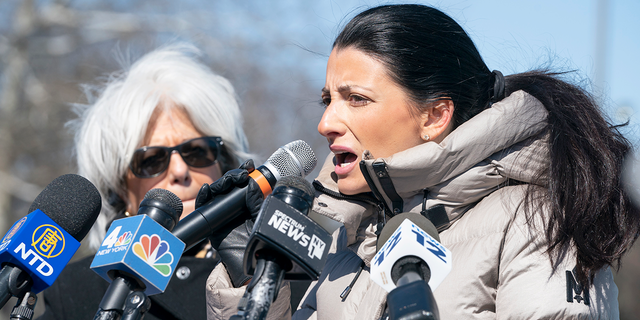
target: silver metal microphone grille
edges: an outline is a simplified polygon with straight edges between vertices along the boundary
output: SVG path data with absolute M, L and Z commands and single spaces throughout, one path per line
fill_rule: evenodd
M 276 178 L 288 176 L 299 176 L 304 177 L 310 173 L 315 167 L 317 163 L 317 159 L 311 147 L 304 140 L 296 140 L 285 145 L 272 154 L 264 165 L 276 170 L 271 172 L 275 175 L 279 175 Z

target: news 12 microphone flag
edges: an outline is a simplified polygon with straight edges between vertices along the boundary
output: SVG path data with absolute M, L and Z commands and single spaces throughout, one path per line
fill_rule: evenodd
M 170 232 L 147 215 L 139 215 L 132 217 L 115 220 L 111 225 L 90 267 L 99 275 L 108 281 L 112 281 L 109 274 L 111 270 L 119 270 L 136 276 L 146 287 L 144 293 L 148 295 L 158 294 L 164 292 L 183 252 L 185 244 Z
M 395 262 L 401 258 L 407 256 L 415 256 L 426 262 L 431 272 L 431 276 L 428 282 L 429 286 L 433 291 L 441 283 L 450 271 L 452 267 L 452 257 L 450 251 L 443 246 L 435 239 L 408 219 L 405 219 L 396 230 L 375 255 L 371 264 L 371 279 L 388 292 L 396 288 L 391 276 L 391 271 Z
M 29 274 L 33 281 L 31 292 L 38 293 L 52 285 L 57 277 L 73 256 L 80 246 L 80 242 L 78 241 L 38 208 L 31 213 L 17 221 L 4 236 L 0 245 L 0 262 L 13 264 Z

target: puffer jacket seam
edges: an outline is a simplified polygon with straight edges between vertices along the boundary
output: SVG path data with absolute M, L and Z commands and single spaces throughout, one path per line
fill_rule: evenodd
M 374 315 L 374 319 L 384 320 L 381 318 L 385 315 L 384 314 L 385 309 L 386 311 L 387 303 L 386 295 L 381 303 L 379 304 L 375 314 Z
M 505 226 L 503 232 L 502 230 L 503 235 L 500 243 L 498 255 L 498 260 L 496 266 L 496 276 L 497 282 L 495 287 L 497 292 L 498 285 L 499 286 L 501 281 L 500 280 L 501 268 L 503 260 L 504 248 L 505 248 L 507 235 L 510 230 L 515 222 L 514 218 L 509 221 Z
M 506 230 L 501 230 L 497 231 L 491 232 L 476 236 L 466 238 L 458 240 L 454 242 L 447 242 L 446 246 L 450 246 L 459 244 L 465 242 L 472 241 L 472 240 L 476 241 L 479 239 L 483 239 L 487 237 L 502 233 L 504 235 Z M 504 236 L 502 241 L 504 242 Z

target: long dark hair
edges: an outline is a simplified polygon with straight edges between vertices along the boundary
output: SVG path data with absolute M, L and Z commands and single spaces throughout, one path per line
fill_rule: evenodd
M 539 181 L 546 188 L 543 194 L 535 192 L 541 188 L 529 187 L 525 203 L 547 206 L 551 215 L 545 226 L 545 234 L 549 243 L 548 252 L 552 263 L 563 248 L 575 243 L 577 250 L 576 273 L 579 283 L 590 284 L 596 271 L 607 265 L 619 264 L 621 257 L 637 238 L 640 226 L 640 211 L 632 206 L 621 182 L 622 161 L 631 150 L 631 145 L 616 128 L 608 123 L 591 95 L 581 88 L 561 79 L 561 74 L 542 70 L 506 76 L 505 95 L 522 89 L 541 101 L 549 113 L 547 130 L 550 134 L 550 167 L 541 168 L 538 177 L 548 177 Z M 497 75 L 489 70 L 469 36 L 454 20 L 439 10 L 421 5 L 387 5 L 366 10 L 352 19 L 335 40 L 333 47 L 337 49 L 355 48 L 381 61 L 386 67 L 389 76 L 407 92 L 414 105 L 419 109 L 431 101 L 450 98 L 455 106 L 453 120 L 456 127 L 491 106 L 492 100 L 500 99 L 493 90 Z M 526 213 L 530 218 L 537 210 L 533 206 L 525 205 Z

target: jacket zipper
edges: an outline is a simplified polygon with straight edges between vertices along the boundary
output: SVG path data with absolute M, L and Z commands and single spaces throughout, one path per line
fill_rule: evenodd
M 377 208 L 378 214 L 378 222 L 376 232 L 376 236 L 380 237 L 380 232 L 384 224 L 383 222 L 381 227 L 381 220 L 380 215 L 382 215 L 382 219 L 386 220 L 384 203 L 373 196 L 370 196 L 366 194 L 356 195 L 352 196 L 343 194 L 326 188 L 319 181 L 315 180 L 313 182 L 313 187 L 317 190 L 333 198 L 345 200 L 353 200 L 365 202 Z M 360 276 L 365 266 L 364 261 L 362 261 L 355 276 L 349 285 L 344 289 L 340 295 L 341 301 L 345 301 L 351 292 L 351 290 Z
M 384 212 L 383 202 L 380 201 L 372 196 L 369 196 L 365 194 L 359 195 L 345 195 L 326 188 L 319 182 L 316 180 L 313 181 L 313 187 L 318 191 L 337 199 L 348 200 L 352 200 L 361 201 L 367 203 L 376 207 L 378 212 L 378 223 L 377 227 L 376 234 L 378 238 L 381 230 L 380 223 L 380 217 L 381 213 L 385 220 L 386 218 L 383 212 Z M 359 277 L 361 273 L 365 266 L 364 260 L 362 261 L 356 273 L 354 278 L 348 286 L 344 289 L 340 295 L 341 301 L 345 301 Z
M 365 202 L 374 206 L 380 210 L 384 209 L 382 208 L 382 202 L 373 196 L 370 196 L 366 194 L 352 195 L 347 195 L 334 191 L 323 186 L 319 181 L 315 180 L 312 184 L 316 190 L 328 195 L 332 197 L 337 199 L 348 200 L 353 200 Z
M 359 164 L 362 174 L 370 188 L 375 197 L 382 205 L 384 212 L 384 224 L 386 224 L 386 215 L 393 216 L 392 211 L 388 207 L 384 200 L 384 198 L 375 185 L 366 167 L 366 163 L 363 159 Z

